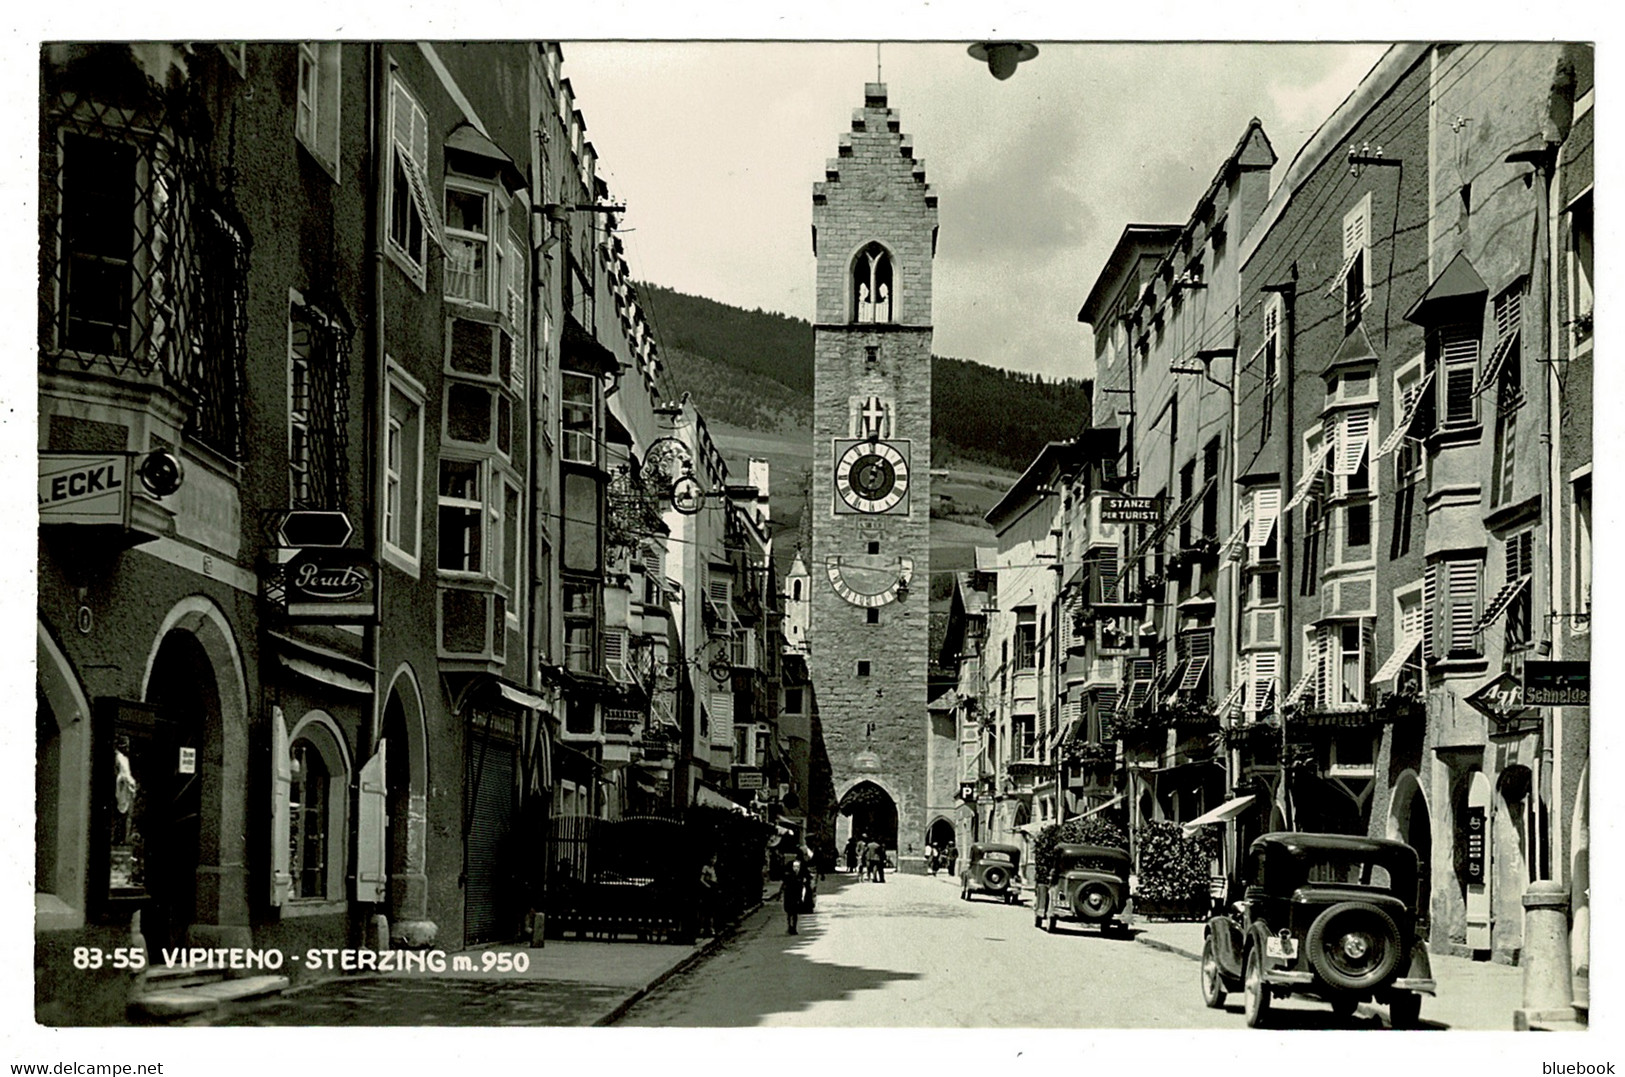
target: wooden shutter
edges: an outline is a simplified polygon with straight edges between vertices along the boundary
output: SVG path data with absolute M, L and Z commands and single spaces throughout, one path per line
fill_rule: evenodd
M 1448 637 L 1449 653 L 1477 654 L 1475 630 L 1478 618 L 1480 565 L 1475 561 L 1460 560 L 1447 562 L 1447 595 Z
M 1356 475 L 1367 450 L 1371 427 L 1371 413 L 1367 411 L 1352 411 L 1344 414 L 1338 429 L 1338 441 L 1333 468 L 1334 474 L 1345 477 Z
M 1424 575 L 1424 592 L 1422 604 L 1424 660 L 1429 660 L 1446 655 L 1449 643 L 1444 636 L 1446 621 L 1438 607 L 1439 591 L 1439 564 L 1428 565 Z
M 270 716 L 271 749 L 270 772 L 272 793 L 270 839 L 270 905 L 281 906 L 290 895 L 292 880 L 290 862 L 290 813 L 292 769 L 288 731 L 281 708 L 273 705 Z
M 1441 333 L 1440 353 L 1442 369 L 1441 388 L 1443 424 L 1447 426 L 1468 426 L 1477 421 L 1477 406 L 1475 392 L 1480 346 L 1480 340 L 1476 334 L 1466 329 L 1459 328 Z
M 1119 563 L 1118 550 L 1112 546 L 1098 549 L 1095 553 L 1095 571 L 1092 575 L 1092 582 L 1095 588 L 1094 600 L 1099 603 L 1114 603 L 1118 601 L 1119 589 Z
M 1246 710 L 1254 716 L 1267 709 L 1273 689 L 1278 678 L 1279 662 L 1279 654 L 1272 652 L 1261 652 L 1249 656 L 1252 667 Z
M 363 903 L 381 903 L 387 897 L 386 784 L 386 741 L 380 742 L 377 751 L 361 770 L 359 777 L 356 838 L 356 866 L 355 901 Z
M 1359 672 L 1360 682 L 1357 693 L 1357 698 L 1363 701 L 1372 702 L 1372 695 L 1370 689 L 1371 676 L 1374 671 L 1375 649 L 1375 618 L 1362 618 L 1360 632 L 1361 654 Z
M 1324 707 L 1333 702 L 1331 690 L 1331 667 L 1334 651 L 1333 646 L 1334 638 L 1333 633 L 1339 631 L 1340 625 L 1320 625 L 1316 630 L 1314 647 L 1310 657 L 1315 665 L 1314 689 L 1316 706 Z

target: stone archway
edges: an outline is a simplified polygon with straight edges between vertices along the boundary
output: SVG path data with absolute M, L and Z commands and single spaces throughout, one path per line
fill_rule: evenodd
M 864 838 L 877 841 L 886 849 L 894 852 L 898 847 L 898 817 L 897 802 L 889 792 L 873 780 L 864 779 L 856 782 L 841 796 L 838 809 L 841 815 L 850 818 L 850 832 Z
M 926 841 L 938 849 L 942 849 L 951 841 L 955 839 L 955 828 L 953 822 L 945 817 L 937 816 L 932 821 L 926 830 Z
M 1433 861 L 1433 834 L 1431 817 L 1425 794 L 1415 771 L 1407 769 L 1401 773 L 1393 788 L 1386 827 L 1386 837 L 1408 843 L 1417 853 L 1419 858 L 1418 909 L 1426 915 L 1430 926 L 1433 918 L 1431 906 Z
M 422 946 L 433 940 L 438 930 L 428 918 L 426 854 L 428 786 L 426 732 L 422 695 L 413 669 L 403 662 L 391 680 L 382 713 L 382 738 L 388 748 L 385 761 L 386 809 L 388 820 L 388 900 L 391 941 L 397 945 Z
M 154 641 L 143 675 L 142 698 L 166 716 L 172 735 L 196 750 L 195 773 L 171 776 L 170 826 L 164 829 L 164 847 L 150 866 L 161 881 L 143 916 L 143 932 L 153 945 L 192 943 L 237 946 L 250 945 L 247 863 L 265 860 L 248 856 L 248 701 L 243 665 L 230 621 L 212 599 L 192 595 L 176 604 L 164 619 Z
M 82 927 L 84 923 L 89 810 L 91 708 L 89 701 L 68 659 L 42 623 L 36 623 L 36 798 L 36 928 L 41 931 Z

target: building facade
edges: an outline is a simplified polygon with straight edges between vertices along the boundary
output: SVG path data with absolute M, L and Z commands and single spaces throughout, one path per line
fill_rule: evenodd
M 36 1014 L 47 1023 L 118 1022 L 167 978 L 109 968 L 66 975 L 74 946 L 122 947 L 249 946 L 288 954 L 314 946 L 461 946 L 537 934 L 555 869 L 554 844 L 624 814 L 671 814 L 697 801 L 702 781 L 733 791 L 735 764 L 768 770 L 774 795 L 754 797 L 766 817 L 793 793 L 775 728 L 780 627 L 765 515 L 766 472 L 733 488 L 692 403 L 664 400 L 660 352 L 614 229 L 617 218 L 555 43 L 54 44 L 42 50 L 39 377 L 40 548 L 37 635 Z M 752 758 L 735 759 L 734 699 L 747 695 Z M 684 515 L 676 479 L 702 477 L 706 512 Z M 660 454 L 688 416 L 689 469 Z M 738 581 L 719 608 L 705 600 L 717 578 Z

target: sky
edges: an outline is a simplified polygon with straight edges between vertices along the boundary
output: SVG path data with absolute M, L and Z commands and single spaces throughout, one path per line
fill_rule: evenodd
M 1092 339 L 1076 313 L 1127 222 L 1184 223 L 1252 117 L 1259 117 L 1279 157 L 1274 176 L 1279 181 L 1295 153 L 1378 60 L 1386 46 L 1369 44 L 1040 44 L 1040 54 L 1002 82 L 969 57 L 962 42 L 888 42 L 878 47 L 882 81 L 939 199 L 940 238 L 934 269 L 935 353 L 1053 377 L 1091 376 Z M 875 42 L 564 42 L 564 65 L 614 201 L 628 206 L 620 225 L 633 277 L 734 305 L 812 319 L 815 267 L 811 244 L 811 195 L 877 68 Z

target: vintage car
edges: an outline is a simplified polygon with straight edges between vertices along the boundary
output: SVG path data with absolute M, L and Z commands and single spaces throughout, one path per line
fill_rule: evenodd
M 1019 896 L 1016 878 L 1022 852 L 1017 846 L 1001 844 L 972 844 L 969 855 L 960 873 L 962 900 L 969 900 L 972 893 L 983 893 L 1002 898 L 1007 904 L 1016 902 Z
M 1035 904 L 1034 924 L 1053 934 L 1059 919 L 1063 918 L 1099 928 L 1102 934 L 1127 931 L 1131 904 L 1129 880 L 1131 861 L 1128 851 L 1118 847 L 1084 844 L 1064 843 L 1055 847 L 1056 865 L 1052 879 L 1039 885 L 1041 896 Z
M 1329 1002 L 1338 1015 L 1351 1015 L 1362 1000 L 1387 1004 L 1392 1027 L 1414 1027 L 1419 1019 L 1421 995 L 1436 993 L 1428 952 L 1418 926 L 1426 911 L 1418 909 L 1418 853 L 1402 842 L 1335 834 L 1269 833 L 1254 840 L 1247 854 L 1239 881 L 1241 897 L 1228 912 L 1208 920 L 1200 967 L 1203 998 L 1209 1007 L 1220 1008 L 1228 991 L 1243 991 L 1247 1026 L 1262 1027 L 1269 1021 L 1272 999 L 1295 993 L 1312 995 Z

